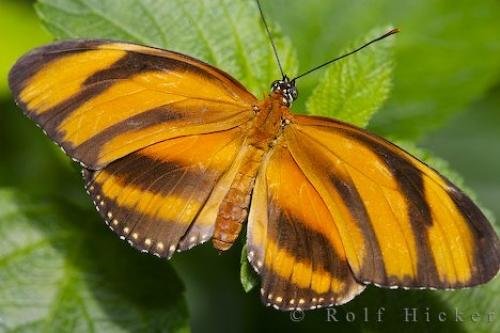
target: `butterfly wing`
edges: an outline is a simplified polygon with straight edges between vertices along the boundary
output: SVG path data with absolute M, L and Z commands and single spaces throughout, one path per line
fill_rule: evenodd
M 170 258 L 175 250 L 182 251 L 206 241 L 212 236 L 215 218 L 222 197 L 229 188 L 228 184 L 236 172 L 245 130 L 238 127 L 229 130 L 170 139 L 154 144 L 130 154 L 97 171 L 85 170 L 84 175 L 86 182 L 86 188 L 92 197 L 97 208 L 109 227 L 139 250 Z
M 215 68 L 198 60 L 174 52 L 127 43 L 92 40 L 77 40 L 56 43 L 36 49 L 20 59 L 9 73 L 9 83 L 16 100 L 26 114 L 32 119 L 73 158 L 91 169 L 99 169 L 124 156 L 147 146 L 170 138 L 229 129 L 246 122 L 252 115 L 251 107 L 256 98 L 230 76 Z
M 385 286 L 451 288 L 471 286 L 486 282 L 497 274 L 499 267 L 499 242 L 494 230 L 480 210 L 464 193 L 437 172 L 401 149 L 381 138 L 344 123 L 321 117 L 297 116 L 296 122 L 285 130 L 285 140 L 294 160 L 319 194 L 335 223 L 350 267 L 357 281 Z M 311 231 L 306 229 L 307 234 L 313 235 Z
M 247 239 L 249 261 L 262 277 L 261 292 L 263 302 L 282 310 L 313 308 L 344 303 L 350 300 L 364 289 L 364 285 L 358 283 L 351 272 L 339 231 L 324 201 L 285 147 L 277 145 L 262 166 L 254 188 L 248 222 Z

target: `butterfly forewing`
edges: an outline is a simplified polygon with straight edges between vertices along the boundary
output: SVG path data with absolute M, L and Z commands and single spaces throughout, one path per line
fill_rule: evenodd
M 17 102 L 34 121 L 73 158 L 92 169 L 98 169 L 119 158 L 154 143 L 178 136 L 205 133 L 232 128 L 248 121 L 252 114 L 251 108 L 255 98 L 230 76 L 206 64 L 192 58 L 172 52 L 133 44 L 90 40 L 58 42 L 35 50 L 20 59 L 12 69 L 9 77 L 10 85 Z
M 285 134 L 290 151 L 297 163 L 325 201 L 339 231 L 350 266 L 358 281 L 388 286 L 451 288 L 475 285 L 489 281 L 499 270 L 498 239 L 493 229 L 479 209 L 469 198 L 437 172 L 399 148 L 380 138 L 352 126 L 325 118 L 298 116 L 297 121 Z

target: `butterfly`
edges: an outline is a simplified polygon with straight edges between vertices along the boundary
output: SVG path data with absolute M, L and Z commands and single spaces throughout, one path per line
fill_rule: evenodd
M 74 160 L 82 165 L 86 188 L 99 212 L 113 231 L 137 249 L 165 258 L 210 240 L 217 251 L 229 250 L 245 226 L 249 262 L 261 276 L 261 297 L 263 302 L 280 310 L 309 309 L 347 303 L 371 284 L 384 287 L 423 288 L 457 288 L 478 285 L 492 279 L 499 271 L 499 243 L 497 235 L 479 208 L 464 193 L 438 172 L 383 138 L 341 121 L 317 116 L 293 114 L 289 108 L 298 96 L 296 81 L 285 76 L 273 82 L 268 96 L 260 101 L 230 75 L 204 62 L 176 52 L 124 42 L 100 40 L 67 40 L 35 49 L 17 61 L 9 75 L 9 83 L 17 104 L 34 122 Z M 391 32 L 357 49 L 350 54 L 395 32 Z

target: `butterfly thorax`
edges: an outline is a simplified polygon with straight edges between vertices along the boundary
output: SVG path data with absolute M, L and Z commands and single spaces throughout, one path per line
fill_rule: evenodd
M 255 106 L 254 110 L 256 115 L 249 132 L 248 143 L 264 150 L 268 150 L 269 147 L 273 145 L 280 136 L 282 129 L 291 121 L 292 116 L 286 103 L 281 94 L 277 92 L 275 92 L 262 101 L 260 105 Z
M 270 96 L 254 107 L 255 117 L 248 132 L 249 133 L 245 141 L 244 153 L 241 157 L 238 171 L 235 176 L 229 189 L 220 205 L 215 227 L 213 238 L 213 244 L 215 248 L 221 251 L 228 250 L 232 245 L 240 233 L 243 224 L 247 218 L 249 209 L 252 190 L 254 186 L 255 180 L 263 160 L 272 147 L 280 141 L 281 131 L 292 121 L 292 116 L 284 99 L 282 94 L 278 92 L 273 92 Z

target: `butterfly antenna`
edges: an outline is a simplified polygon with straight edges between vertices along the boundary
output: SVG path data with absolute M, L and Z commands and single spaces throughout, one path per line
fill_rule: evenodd
M 395 28 L 376 38 L 351 51 L 347 53 L 333 59 L 311 69 L 299 75 L 292 79 L 292 81 L 296 80 L 313 72 L 337 61 L 353 54 L 372 44 L 381 40 L 400 31 L 399 29 Z
M 283 78 L 285 77 L 281 63 L 278 54 L 277 49 L 272 37 L 267 23 L 264 14 L 259 0 L 255 0 L 257 4 L 260 14 L 262 20 L 266 30 L 269 39 L 272 46 L 275 57 L 276 60 L 279 67 L 279 69 Z

